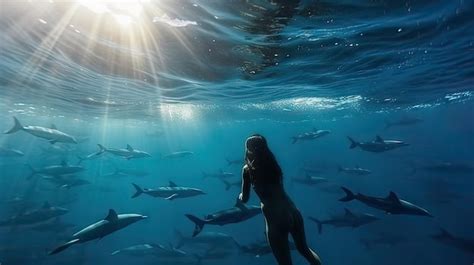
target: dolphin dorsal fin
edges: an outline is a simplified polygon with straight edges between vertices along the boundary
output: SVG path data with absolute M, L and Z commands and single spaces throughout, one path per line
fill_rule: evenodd
M 379 143 L 384 143 L 384 142 L 383 138 L 378 135 L 376 135 L 375 141 Z
M 62 167 L 67 166 L 67 162 L 64 160 L 61 161 L 61 166 L 64 166 Z
M 45 201 L 42 206 L 43 209 L 47 209 L 51 208 L 51 206 L 48 201 Z
M 131 152 L 135 151 L 134 150 L 134 148 L 130 145 L 128 143 L 126 149 Z
M 169 181 L 169 187 L 177 187 L 177 184 L 172 181 Z
M 387 196 L 387 200 L 388 199 L 395 202 L 400 203 L 400 201 L 397 195 L 392 191 L 390 191 L 389 195 Z
M 57 130 L 57 126 L 55 124 L 51 124 L 50 128 L 56 130 Z
M 114 222 L 118 220 L 118 218 L 117 214 L 114 209 L 109 209 L 108 215 L 103 219 L 106 220 L 110 222 Z
M 236 202 L 235 207 L 239 208 L 240 210 L 244 211 L 248 210 L 248 209 L 244 203 L 239 199 L 237 199 Z
M 447 237 L 452 237 L 452 236 L 448 231 L 443 228 L 440 228 L 441 232 L 440 230 L 442 236 Z
M 345 208 L 345 216 L 354 217 L 355 216 L 349 209 Z

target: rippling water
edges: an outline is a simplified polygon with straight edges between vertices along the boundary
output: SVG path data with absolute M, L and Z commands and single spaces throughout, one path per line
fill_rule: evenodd
M 230 108 L 255 108 L 279 110 L 319 109 L 356 106 L 373 110 L 442 104 L 448 101 L 470 99 L 474 74 L 473 19 L 474 1 L 199 1 L 170 1 L 146 1 L 142 4 L 93 4 L 89 1 L 3 1 L 0 22 L 2 31 L 0 73 L 2 103 L 13 109 L 22 109 L 12 104 L 19 102 L 32 107 L 46 106 L 60 112 L 100 115 L 110 108 L 116 113 L 136 117 L 140 115 L 155 116 L 158 109 L 170 103 L 188 104 L 201 108 L 225 107 Z
M 0 135 L 0 265 L 158 264 L 156 257 L 110 255 L 113 251 L 139 244 L 178 245 L 175 228 L 186 236 L 191 236 L 194 227 L 184 214 L 204 215 L 233 206 L 239 191 L 245 138 L 256 132 L 265 135 L 284 173 L 285 189 L 303 214 L 308 242 L 319 254 L 325 264 L 397 265 L 402 264 L 458 265 L 473 263 L 474 111 L 474 0 L 407 1 L 387 0 L 290 1 L 280 0 L 105 0 L 46 1 L 0 0 L 0 132 L 7 131 L 13 126 L 12 115 L 24 125 L 54 127 L 75 137 L 77 144 L 47 141 L 22 131 Z M 141 213 L 151 218 L 97 241 L 74 246 L 55 256 L 46 253 L 69 239 L 74 232 L 106 216 L 109 207 L 120 213 Z M 391 215 L 358 202 L 342 203 L 340 185 L 368 195 L 383 197 L 393 191 L 403 199 L 427 209 L 434 217 Z M 221 258 L 210 255 L 215 248 L 185 247 L 193 262 L 158 262 L 162 264 L 214 265 L 276 264 L 273 255 L 247 255 L 236 245 L 219 249 Z M 206 226 L 205 231 L 226 233 L 242 245 L 264 241 L 264 224 L 261 215 L 243 223 L 222 226 Z M 207 195 L 171 201 L 143 196 L 133 199 L 133 182 L 148 189 L 168 185 L 169 181 L 185 186 L 201 188 Z M 323 234 L 308 217 L 327 218 L 334 214 L 343 214 L 346 207 L 353 212 L 375 214 L 381 220 L 359 228 L 335 228 L 325 224 Z M 43 218 L 35 221 L 33 227 L 9 223 L 10 218 L 38 209 L 45 201 L 70 210 L 49 226 L 35 227 Z M 402 140 L 410 145 L 385 153 L 371 153 L 349 148 L 348 136 L 360 141 L 372 141 L 378 135 L 386 139 Z M 97 143 L 112 148 L 125 148 L 127 144 L 149 153 L 150 157 L 132 159 L 97 153 Z M 34 169 L 63 165 L 75 167 L 80 164 L 84 167 L 75 174 L 31 175 Z M 294 141 L 295 137 L 314 133 L 317 129 L 331 131 L 323 137 L 310 141 Z M 220 179 L 201 176 L 205 173 L 230 175 L 234 185 L 227 189 Z M 294 179 L 307 180 L 308 175 L 327 181 L 313 186 L 303 185 Z M 367 169 L 369 175 L 352 175 L 340 167 Z M 166 154 L 186 150 L 187 157 L 165 160 Z M 61 183 L 80 179 L 83 186 L 70 187 Z M 440 229 L 445 229 L 455 236 L 440 238 Z M 293 252 L 295 264 L 304 264 L 303 258 Z M 193 254 L 207 256 L 201 264 Z M 253 192 L 250 204 L 259 204 Z

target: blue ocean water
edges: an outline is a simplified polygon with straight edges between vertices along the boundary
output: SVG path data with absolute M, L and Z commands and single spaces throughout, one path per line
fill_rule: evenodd
M 235 245 L 217 248 L 190 243 L 179 250 L 187 254 L 186 259 L 156 257 L 152 255 L 110 255 L 113 251 L 140 244 L 160 244 L 169 251 L 178 245 L 177 230 L 188 238 L 195 226 L 184 214 L 192 214 L 200 217 L 233 206 L 240 191 L 237 185 L 227 190 L 222 180 L 203 175 L 226 172 L 235 174 L 228 180 L 236 184 L 240 179 L 245 138 L 254 133 L 264 134 L 283 170 L 286 190 L 303 214 L 308 241 L 321 257 L 324 264 L 471 264 L 474 260 L 473 206 L 474 166 L 473 82 L 474 78 L 474 1 L 213 1 L 155 0 L 143 1 L 52 1 L 1 1 L 0 6 L 0 131 L 10 130 L 15 116 L 24 125 L 52 127 L 75 137 L 77 144 L 52 143 L 23 131 L 0 135 L 0 264 L 277 264 L 272 255 L 245 254 Z M 63 252 L 52 256 L 47 253 L 68 240 L 77 231 L 105 217 L 110 208 L 122 213 L 142 214 L 150 217 L 102 239 L 72 246 Z M 339 202 L 344 195 L 340 185 L 370 196 L 385 197 L 393 190 L 399 197 L 429 211 L 433 217 L 388 214 L 358 202 Z M 240 246 L 263 241 L 265 228 L 263 216 L 259 215 L 241 223 L 218 226 L 206 225 L 203 232 L 228 233 Z M 309 216 L 325 220 L 336 214 L 344 213 L 344 207 L 354 212 L 375 214 L 380 220 L 357 228 L 340 228 L 324 224 L 321 235 Z M 178 185 L 202 189 L 206 195 L 170 200 L 142 195 L 132 199 L 135 190 L 131 183 L 147 188 L 167 187 L 170 180 Z M 372 141 L 378 134 L 384 139 L 404 140 L 409 146 L 381 153 L 364 152 L 359 147 L 350 150 L 347 135 L 361 142 Z M 41 207 L 46 202 L 70 210 L 59 218 L 44 218 L 28 225 L 16 224 L 13 220 Z M 125 148 L 127 144 L 149 153 L 152 157 L 128 159 L 107 153 L 81 161 L 86 156 L 98 151 L 97 143 L 112 148 Z M 82 166 L 84 170 L 76 174 L 31 174 L 33 170 L 62 163 Z M 292 137 L 312 132 L 315 128 L 332 132 L 321 138 L 293 143 Z M 310 186 L 298 184 L 293 178 L 305 179 L 307 175 L 324 178 L 326 182 Z M 58 183 L 58 179 L 86 179 L 90 184 L 70 188 Z M 368 169 L 372 174 L 358 175 L 339 172 L 338 167 Z M 162 156 L 178 151 L 191 151 L 193 155 L 168 160 Z M 435 239 L 442 228 L 452 234 L 443 241 Z M 294 264 L 305 264 L 304 260 L 294 251 Z M 38 225 L 53 222 L 49 229 L 38 231 Z M 259 200 L 253 192 L 250 203 L 258 206 Z M 11 149 L 20 150 L 24 155 L 11 153 Z M 62 223 L 73 226 L 60 229 Z

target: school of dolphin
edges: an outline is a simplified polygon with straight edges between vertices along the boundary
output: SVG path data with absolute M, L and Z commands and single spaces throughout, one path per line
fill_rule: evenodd
M 154 257 L 164 264 L 197 264 L 207 260 L 217 260 L 227 258 L 230 249 L 238 248 L 239 253 L 253 255 L 257 257 L 271 253 L 271 249 L 263 238 L 259 236 L 254 244 L 242 245 L 229 235 L 205 230 L 211 230 L 210 226 L 220 226 L 243 222 L 260 214 L 260 205 L 246 205 L 237 200 L 233 206 L 210 213 L 200 218 L 201 213 L 189 213 L 182 216 L 194 224 L 194 229 L 191 235 L 184 235 L 179 231 L 174 231 L 179 243 L 169 246 L 146 243 L 112 251 L 111 255 L 148 256 Z M 379 210 L 389 215 L 411 215 L 435 218 L 428 209 L 410 202 L 408 198 L 400 198 L 395 191 L 385 191 L 389 194 L 383 197 L 383 192 L 377 196 L 354 192 L 352 188 L 332 184 L 330 179 L 320 176 L 317 168 L 307 166 L 304 176 L 288 178 L 291 183 L 320 188 L 320 192 L 337 192 L 345 194 L 339 200 L 342 206 L 352 201 L 357 201 L 372 209 Z M 123 149 L 104 146 L 98 143 L 98 150 L 84 156 L 77 155 L 78 164 L 71 164 L 65 161 L 40 168 L 29 167 L 31 172 L 26 178 L 31 181 L 37 178 L 50 182 L 62 189 L 69 189 L 85 185 L 92 185 L 90 181 L 74 176 L 87 168 L 83 165 L 89 160 L 98 159 L 107 155 L 116 156 L 125 161 L 132 159 L 145 159 L 153 155 L 128 145 Z M 133 213 L 118 213 L 113 209 L 109 209 L 102 220 L 90 220 L 90 224 L 71 235 L 59 246 L 43 246 L 49 249 L 49 255 L 55 255 L 77 244 L 81 244 L 105 237 L 149 217 L 141 214 Z M 20 207 L 17 213 L 0 221 L 0 228 L 5 227 L 30 226 L 39 231 L 63 231 L 69 229 L 75 225 L 65 223 L 60 220 L 61 216 L 69 213 L 68 209 L 45 202 L 40 208 Z M 181 186 L 170 180 L 168 185 L 160 187 L 144 187 L 136 183 L 130 183 L 135 192 L 129 196 L 135 200 L 148 196 L 171 201 L 206 195 L 206 191 L 193 187 Z M 22 124 L 17 118 L 13 117 L 14 126 L 3 133 L 12 134 L 21 131 L 43 139 L 52 144 L 49 152 L 65 150 L 55 150 L 57 144 L 76 145 L 85 140 L 61 131 L 55 126 L 45 127 Z M 323 233 L 323 226 L 344 227 L 355 228 L 367 225 L 387 217 L 377 216 L 371 213 L 359 213 L 344 207 L 341 213 L 325 219 L 307 216 L 309 226 L 314 222 L 319 233 Z M 411 148 L 410 144 L 400 140 L 385 139 L 377 135 L 374 140 L 358 141 L 348 136 L 350 149 L 359 149 L 366 152 L 381 153 L 400 148 Z M 440 232 L 431 236 L 434 240 L 468 253 L 474 254 L 474 239 L 464 237 L 452 234 L 441 227 Z M 437 172 L 472 174 L 474 170 L 473 166 L 452 162 L 442 163 L 413 168 L 414 173 L 418 170 Z M 212 173 L 202 172 L 202 178 L 215 178 L 223 183 L 225 190 L 239 189 L 241 185 L 238 175 L 220 170 Z M 289 144 L 296 144 L 306 141 L 314 141 L 331 135 L 331 131 L 327 130 L 314 129 L 308 132 L 291 137 Z M 393 235 L 382 235 L 377 238 L 365 238 L 360 241 L 366 248 L 379 244 L 395 245 L 403 240 Z M 373 174 L 371 170 L 359 166 L 351 167 L 338 166 L 337 173 L 355 177 Z M 8 147 L 0 147 L 0 156 L 2 160 L 25 156 L 24 152 Z M 411 126 L 423 121 L 416 118 L 409 118 L 387 123 L 386 130 L 396 126 Z M 130 175 L 142 176 L 148 173 L 138 170 L 117 168 L 110 176 Z M 181 151 L 159 156 L 163 159 L 180 159 L 195 155 L 190 151 Z M 242 159 L 226 159 L 228 166 L 242 166 Z M 191 245 L 198 249 L 205 250 L 196 253 L 183 249 L 187 245 Z M 14 198 L 7 203 L 12 205 L 24 203 L 21 198 Z

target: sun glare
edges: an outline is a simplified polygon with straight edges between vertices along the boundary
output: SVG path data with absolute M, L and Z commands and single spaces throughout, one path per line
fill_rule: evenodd
M 145 0 L 76 0 L 79 5 L 80 6 L 84 7 L 98 15 L 110 15 L 114 18 L 118 25 L 126 27 L 131 25 L 133 23 L 139 23 L 141 15 L 144 9 L 144 4 L 149 3 L 149 1 Z

